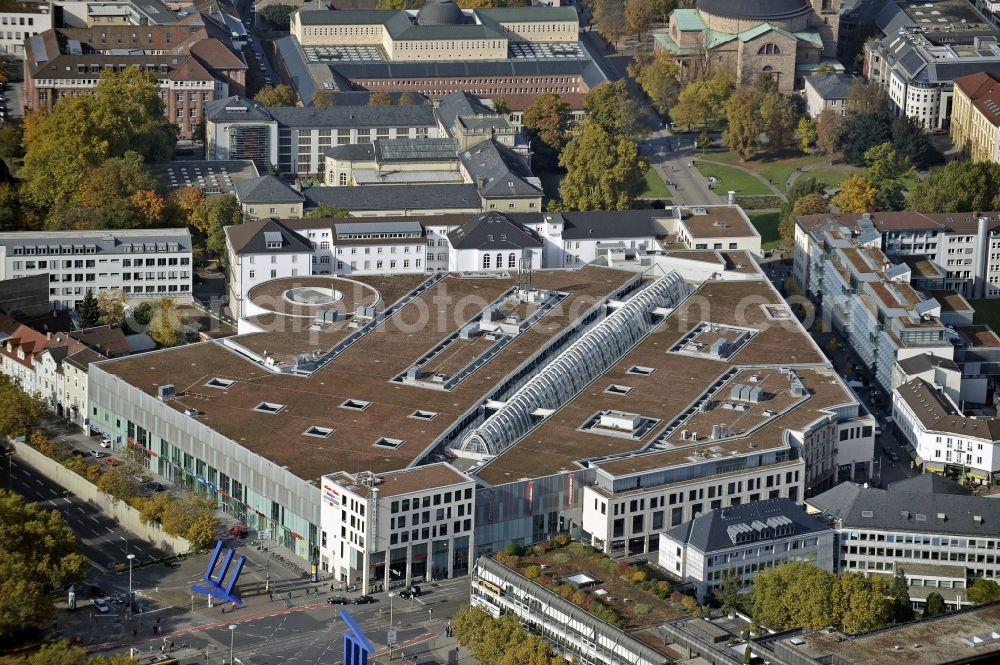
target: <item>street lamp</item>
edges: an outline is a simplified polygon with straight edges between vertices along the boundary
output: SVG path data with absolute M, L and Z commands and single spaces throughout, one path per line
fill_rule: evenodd
M 388 635 L 392 636 L 391 635 L 393 628 L 393 599 L 396 595 L 396 593 L 392 591 L 387 593 L 390 603 L 390 607 L 389 628 Z M 391 662 L 392 658 L 392 652 L 393 644 L 391 639 L 387 639 L 389 652 L 388 650 L 389 661 Z
M 230 665 L 234 662 L 234 641 L 235 629 L 238 627 L 234 624 L 230 624 L 228 627 L 231 633 L 230 656 Z
M 128 605 L 129 611 L 131 612 L 133 604 L 132 572 L 132 563 L 135 558 L 135 554 L 128 554 L 127 557 L 129 568 L 129 582 Z
M 124 547 L 124 551 L 126 555 L 127 558 L 128 554 L 128 542 L 127 538 L 123 537 L 119 538 L 125 543 Z

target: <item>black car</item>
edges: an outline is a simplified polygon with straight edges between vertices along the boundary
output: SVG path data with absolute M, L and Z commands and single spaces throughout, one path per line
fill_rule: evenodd
M 103 598 L 107 595 L 101 587 L 97 585 L 90 585 L 89 589 L 91 597 L 98 598 L 98 597 Z
M 353 600 L 353 604 L 357 605 L 366 604 L 370 604 L 375 602 L 375 600 L 372 596 L 368 595 L 363 595 L 358 597 Z
M 345 605 L 349 602 L 347 598 L 342 596 L 332 596 L 327 599 L 327 604 L 334 605 Z
M 412 585 L 409 587 L 405 588 L 399 592 L 399 596 L 404 599 L 410 599 L 418 597 L 421 595 L 421 588 L 417 585 Z
M 146 486 L 150 490 L 154 492 L 160 492 L 165 491 L 166 488 L 160 483 L 156 482 L 149 482 Z
M 70 453 L 74 456 L 80 457 L 84 457 L 86 454 L 83 450 L 73 449 Z

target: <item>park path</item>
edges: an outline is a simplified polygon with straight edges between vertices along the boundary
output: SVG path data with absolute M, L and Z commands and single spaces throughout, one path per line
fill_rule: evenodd
M 742 172 L 755 178 L 765 186 L 776 196 L 780 197 L 783 201 L 787 201 L 786 194 L 776 187 L 766 178 L 752 170 L 738 165 L 709 159 L 702 157 L 698 157 L 697 160 L 705 163 L 734 169 Z

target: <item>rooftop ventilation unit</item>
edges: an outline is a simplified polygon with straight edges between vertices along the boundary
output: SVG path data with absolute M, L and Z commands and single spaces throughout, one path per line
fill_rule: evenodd
M 173 397 L 176 395 L 176 389 L 174 384 L 165 384 L 158 387 L 157 394 L 159 399 L 164 401 Z
M 187 416 L 191 417 L 195 417 L 199 415 L 199 411 L 197 409 L 191 408 L 185 408 L 184 413 Z

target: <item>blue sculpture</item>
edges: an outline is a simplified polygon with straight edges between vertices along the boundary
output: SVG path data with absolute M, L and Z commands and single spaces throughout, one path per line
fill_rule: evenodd
M 368 665 L 368 655 L 375 653 L 375 648 L 352 618 L 346 609 L 341 609 L 340 615 L 348 629 L 344 636 L 343 665 Z
M 233 590 L 238 580 L 246 561 L 246 556 L 240 556 L 236 563 L 234 571 L 228 582 L 223 586 L 228 571 L 235 553 L 234 548 L 228 548 L 217 579 L 213 578 L 213 572 L 219 562 L 223 546 L 223 541 L 219 539 L 203 578 L 205 585 L 195 584 L 191 586 L 192 592 L 205 594 L 213 598 L 238 605 L 242 605 L 242 600 L 233 594 Z

